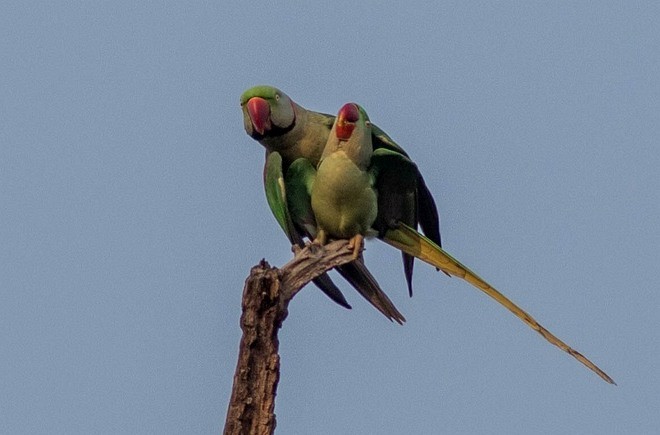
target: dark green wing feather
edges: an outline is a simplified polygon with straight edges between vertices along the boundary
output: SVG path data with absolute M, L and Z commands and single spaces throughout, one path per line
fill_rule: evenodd
M 418 171 L 417 184 L 418 211 L 419 223 L 425 235 L 440 247 L 442 246 L 441 241 L 439 221 L 439 214 L 433 197 L 420 173 Z
M 419 224 L 424 234 L 441 247 L 441 240 L 439 222 L 439 216 L 435 202 L 424 180 L 422 175 L 403 149 L 380 128 L 372 124 L 372 137 L 374 149 L 384 149 L 403 155 L 409 159 L 402 161 L 410 167 L 410 171 L 414 170 L 414 175 L 408 172 L 409 182 L 414 178 L 415 182 L 414 192 L 415 202 L 399 202 L 399 209 L 390 210 L 387 218 L 400 217 L 399 220 L 414 228 Z M 404 270 L 410 295 L 412 295 L 412 280 L 414 257 L 403 253 Z M 386 197 L 401 189 L 396 186 L 396 176 L 399 172 L 393 172 L 395 180 L 383 183 L 381 187 L 382 196 Z M 415 207 L 414 213 L 407 207 Z
M 417 196 L 417 214 L 420 226 L 425 235 L 438 245 L 441 246 L 441 240 L 439 222 L 439 214 L 434 199 L 417 167 L 415 166 L 417 185 Z M 397 152 L 407 157 L 409 155 L 384 132 L 379 128 L 372 124 L 372 136 L 374 149 L 382 148 Z M 416 227 L 417 222 L 411 226 Z
M 417 200 L 417 177 L 418 173 L 416 165 L 405 155 L 397 151 L 384 148 L 379 148 L 374 150 L 371 163 L 370 171 L 374 179 L 374 186 L 378 194 L 378 214 L 373 227 L 378 231 L 379 237 L 383 236 L 387 230 L 399 222 L 403 222 L 412 227 L 417 228 L 417 213 L 418 209 Z M 410 296 L 412 296 L 412 281 L 414 257 L 402 252 L 405 276 Z

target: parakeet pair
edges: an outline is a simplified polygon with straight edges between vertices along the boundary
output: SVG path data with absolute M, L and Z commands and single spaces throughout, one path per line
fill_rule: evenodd
M 297 159 L 304 158 L 314 169 L 318 165 L 335 120 L 334 116 L 307 110 L 290 99 L 285 93 L 271 86 L 256 86 L 244 92 L 241 98 L 245 131 L 254 139 L 261 143 L 266 149 L 266 161 L 264 169 L 264 182 L 267 200 L 272 212 L 292 244 L 304 247 L 304 238 L 316 239 L 316 219 L 311 208 L 311 200 L 303 185 L 291 181 L 301 176 L 299 165 L 292 165 Z M 390 223 L 400 221 L 416 228 L 419 223 L 430 239 L 440 245 L 440 236 L 437 207 L 421 175 L 415 168 L 415 178 L 412 183 L 402 183 L 395 177 L 380 177 L 376 186 L 381 195 L 378 203 L 379 211 L 375 225 L 384 231 Z M 401 323 L 406 320 L 383 291 L 360 259 L 336 269 L 361 295 L 389 319 Z M 326 273 L 313 281 L 323 292 L 340 305 L 350 309 L 349 304 Z M 403 156 L 408 155 L 378 127 L 371 125 L 372 144 L 376 148 L 388 149 Z M 412 295 L 413 256 L 403 253 L 403 261 L 408 290 Z
M 304 246 L 304 237 L 324 245 L 328 239 L 349 239 L 356 260 L 336 269 L 363 296 L 389 319 L 402 323 L 405 319 L 382 290 L 366 267 L 360 254 L 364 237 L 374 236 L 402 251 L 405 275 L 410 295 L 412 291 L 413 260 L 417 257 L 449 275 L 460 277 L 499 302 L 551 343 L 570 354 L 609 383 L 615 383 L 609 376 L 584 356 L 561 341 L 515 304 L 441 248 L 438 213 L 433 199 L 417 167 L 394 141 L 370 121 L 365 110 L 356 103 L 346 103 L 336 117 L 304 109 L 279 90 L 270 86 L 257 86 L 246 91 L 241 97 L 245 131 L 267 149 L 264 179 L 268 203 L 278 222 L 293 244 Z M 319 288 L 340 305 L 350 308 L 341 292 L 326 274 L 313 281 Z M 417 232 L 418 223 L 426 235 Z

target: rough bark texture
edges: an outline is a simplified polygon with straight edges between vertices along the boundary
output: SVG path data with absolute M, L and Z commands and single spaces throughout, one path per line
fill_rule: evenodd
M 347 248 L 347 241 L 335 241 L 323 247 L 316 245 L 310 245 L 296 253 L 295 257 L 281 269 L 273 268 L 264 260 L 252 268 L 244 288 L 242 300 L 242 313 L 240 322 L 243 333 L 240 343 L 239 354 L 224 431 L 225 435 L 251 435 L 274 434 L 276 423 L 274 411 L 276 391 L 279 380 L 280 366 L 278 331 L 288 313 L 288 304 L 298 291 L 313 279 L 336 266 L 352 261 L 352 250 Z

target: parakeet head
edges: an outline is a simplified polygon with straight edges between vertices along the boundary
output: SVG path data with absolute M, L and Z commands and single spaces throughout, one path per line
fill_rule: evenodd
M 335 133 L 338 139 L 343 140 L 349 140 L 351 137 L 356 125 L 363 125 L 367 129 L 371 128 L 368 116 L 362 107 L 355 103 L 346 103 L 339 111 L 337 115 L 335 130 Z
M 253 138 L 258 139 L 279 134 L 287 131 L 292 128 L 295 123 L 295 113 L 294 104 L 290 98 L 284 93 L 278 89 L 267 85 L 261 85 L 250 88 L 241 95 L 240 102 L 244 118 L 244 126 L 247 133 Z
M 341 107 L 337 115 L 323 152 L 322 159 L 331 154 L 338 152 L 343 153 L 359 167 L 364 169 L 368 166 L 373 152 L 372 135 L 372 127 L 366 112 L 361 106 L 355 103 L 347 103 Z

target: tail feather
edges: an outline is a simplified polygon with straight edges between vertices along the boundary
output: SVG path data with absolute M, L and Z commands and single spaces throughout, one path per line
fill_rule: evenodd
M 488 295 L 509 310 L 530 327 L 536 331 L 549 342 L 571 355 L 610 384 L 616 384 L 612 378 L 582 354 L 569 346 L 537 322 L 534 318 L 481 278 L 429 239 L 407 225 L 399 223 L 398 227 L 387 231 L 382 240 L 398 249 L 432 265 L 446 273 L 463 279 Z
M 328 274 L 324 273 L 313 280 L 314 284 L 320 289 L 332 300 L 336 303 L 345 308 L 351 309 L 351 307 L 341 292 L 332 281 Z
M 338 267 L 336 269 L 364 298 L 390 320 L 402 324 L 405 322 L 405 318 L 397 309 L 389 298 L 383 291 L 373 276 L 366 267 L 361 259 L 356 260 Z

